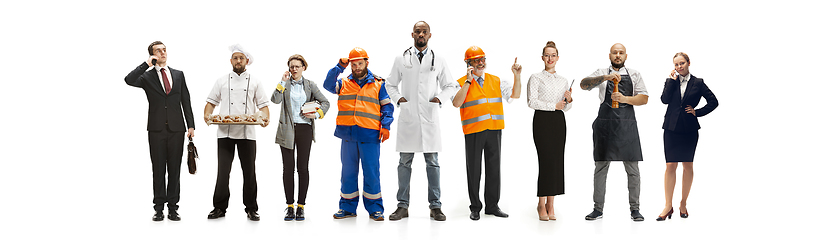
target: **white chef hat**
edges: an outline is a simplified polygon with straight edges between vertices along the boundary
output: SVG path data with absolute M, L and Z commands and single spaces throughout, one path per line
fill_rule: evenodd
M 239 44 L 234 44 L 229 47 L 229 50 L 233 52 L 232 53 L 240 52 L 244 54 L 248 60 L 249 60 L 247 65 L 251 65 L 254 61 L 253 56 L 247 51 Z

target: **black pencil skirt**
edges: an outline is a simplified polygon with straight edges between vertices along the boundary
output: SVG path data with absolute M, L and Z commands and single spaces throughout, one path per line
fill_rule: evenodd
M 664 130 L 663 138 L 664 140 L 664 149 L 666 162 L 693 162 L 696 148 L 699 137 L 698 131 L 684 132 L 677 132 L 668 130 Z
M 565 193 L 564 185 L 564 157 L 566 138 L 566 125 L 564 112 L 559 110 L 555 111 L 544 111 L 536 110 L 533 119 L 533 137 L 538 156 L 539 170 L 537 192 L 538 197 L 561 195 Z

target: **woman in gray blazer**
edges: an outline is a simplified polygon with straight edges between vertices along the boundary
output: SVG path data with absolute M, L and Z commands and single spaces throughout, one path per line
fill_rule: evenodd
M 280 145 L 283 162 L 283 178 L 287 207 L 284 220 L 288 221 L 295 220 L 300 221 L 305 219 L 303 210 L 309 183 L 309 173 L 308 168 L 311 145 L 314 140 L 314 120 L 323 118 L 330 106 L 328 99 L 321 93 L 316 83 L 310 80 L 303 78 L 302 73 L 309 67 L 306 61 L 299 53 L 291 56 L 287 62 L 288 69 L 272 94 L 271 101 L 277 104 L 283 104 L 276 137 L 276 143 Z M 294 174 L 296 164 L 299 181 L 299 192 L 296 212 L 294 208 Z M 306 103 L 315 101 L 321 105 L 317 111 L 308 113 L 302 112 L 302 106 Z M 295 149 L 297 149 L 297 158 L 295 162 Z

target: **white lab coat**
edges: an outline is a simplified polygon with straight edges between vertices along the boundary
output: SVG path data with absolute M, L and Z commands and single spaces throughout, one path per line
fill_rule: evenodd
M 397 105 L 399 112 L 396 140 L 396 151 L 401 152 L 440 152 L 442 148 L 439 114 L 440 108 L 459 90 L 459 85 L 452 77 L 445 61 L 441 55 L 433 54 L 432 50 L 428 48 L 423 60 L 422 65 L 415 53 L 416 49 L 412 46 L 408 51 L 396 57 L 385 87 L 394 103 L 398 102 L 400 98 L 404 98 L 408 101 Z M 441 104 L 429 102 L 436 97 L 440 100 Z M 432 61 L 434 61 L 434 69 L 432 70 Z

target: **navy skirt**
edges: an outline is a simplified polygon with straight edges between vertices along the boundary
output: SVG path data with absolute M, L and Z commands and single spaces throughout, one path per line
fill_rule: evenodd
M 677 132 L 668 130 L 664 130 L 663 139 L 664 137 L 664 147 L 666 162 L 693 162 L 696 148 L 699 136 L 698 131 L 684 132 Z

